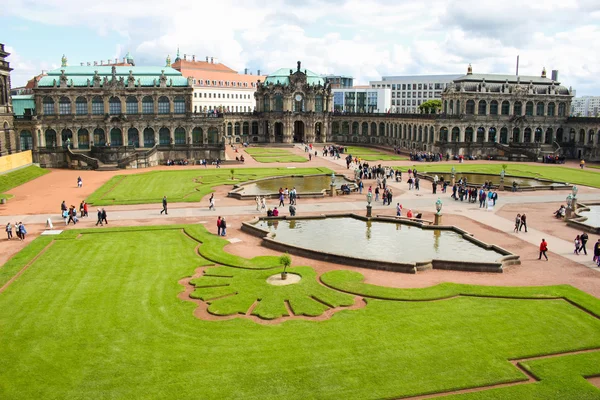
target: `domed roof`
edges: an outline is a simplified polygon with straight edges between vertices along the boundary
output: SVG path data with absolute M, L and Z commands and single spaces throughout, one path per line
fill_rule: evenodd
M 274 84 L 289 85 L 289 79 L 290 75 L 294 73 L 294 68 L 281 68 L 276 71 L 268 75 L 263 84 Z M 325 80 L 319 75 L 311 71 L 306 69 L 302 69 L 301 72 L 306 73 L 307 84 L 312 85 L 319 85 L 317 84 L 325 85 Z

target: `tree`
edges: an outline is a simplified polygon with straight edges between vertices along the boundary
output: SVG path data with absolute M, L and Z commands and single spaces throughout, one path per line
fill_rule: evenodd
M 281 274 L 281 279 L 286 279 L 287 275 L 286 269 L 291 265 L 292 261 L 290 255 L 286 252 L 287 253 L 283 254 L 279 257 L 279 261 L 280 263 L 284 268 Z
M 426 101 L 419 105 L 419 109 L 421 113 L 435 113 L 440 110 L 441 110 L 442 104 L 441 100 L 437 99 L 432 99 L 427 101 Z
M 235 171 L 234 169 L 230 169 L 231 176 L 231 180 L 234 180 L 234 175 Z

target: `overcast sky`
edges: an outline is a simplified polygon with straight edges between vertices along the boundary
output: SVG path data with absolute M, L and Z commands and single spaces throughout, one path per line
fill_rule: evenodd
M 516 56 L 520 54 L 520 74 L 539 76 L 543 67 L 559 70 L 559 81 L 577 90 L 577 95 L 600 95 L 600 0 L 493 0 L 431 0 L 422 2 L 397 0 L 242 0 L 183 0 L 168 2 L 161 0 L 5 0 L 1 10 L 0 39 L 12 54 L 9 59 L 13 68 L 13 87 L 20 86 L 41 70 L 57 68 L 64 52 L 72 66 L 83 62 L 121 58 L 130 51 L 138 65 L 164 65 L 168 53 L 174 59 L 178 45 L 182 54 L 195 54 L 198 60 L 210 56 L 241 72 L 246 68 L 267 73 L 282 67 L 294 68 L 298 59 L 303 66 L 317 73 L 352 75 L 356 84 L 364 84 L 385 75 L 465 73 L 470 62 L 475 73 L 515 73 Z

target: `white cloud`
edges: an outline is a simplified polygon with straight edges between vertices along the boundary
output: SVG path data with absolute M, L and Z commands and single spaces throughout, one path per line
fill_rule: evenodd
M 513 73 L 516 56 L 520 54 L 522 74 L 539 75 L 542 68 L 559 69 L 561 82 L 577 89 L 579 94 L 600 94 L 600 85 L 595 78 L 600 75 L 600 43 L 600 5 L 598 1 L 531 0 L 527 2 L 512 0 L 432 0 L 425 2 L 402 0 L 308 0 L 301 2 L 286 0 L 221 0 L 214 2 L 186 0 L 170 5 L 158 0 L 106 0 L 102 2 L 84 0 L 35 0 L 13 0 L 9 13 L 46 24 L 77 27 L 84 25 L 96 30 L 101 41 L 106 33 L 117 32 L 123 41 L 113 44 L 117 58 L 130 49 L 137 60 L 162 65 L 167 54 L 174 58 L 175 49 L 180 46 L 182 54 L 195 54 L 199 60 L 209 54 L 238 71 L 248 67 L 265 73 L 283 67 L 294 67 L 297 60 L 302 60 L 303 66 L 318 73 L 336 73 L 354 76 L 358 84 L 379 78 L 383 75 L 449 73 L 463 73 L 470 62 L 478 73 Z M 15 69 L 13 81 L 25 80 L 38 72 L 44 61 L 22 60 L 12 56 L 11 61 Z

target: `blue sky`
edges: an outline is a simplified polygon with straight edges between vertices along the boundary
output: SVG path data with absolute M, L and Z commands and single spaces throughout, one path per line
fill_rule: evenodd
M 12 53 L 9 60 L 13 69 L 13 86 L 19 86 L 43 70 L 59 67 L 62 54 L 66 54 L 70 64 L 121 58 L 130 50 L 138 65 L 163 65 L 167 54 L 174 58 L 178 44 L 182 54 L 194 54 L 201 59 L 210 56 L 241 72 L 246 68 L 263 73 L 294 65 L 301 59 L 304 66 L 318 73 L 353 75 L 357 84 L 379 79 L 382 75 L 464 73 L 468 64 L 472 63 L 475 73 L 514 73 L 516 55 L 521 55 L 520 73 L 539 76 L 543 67 L 560 70 L 559 81 L 577 90 L 577 95 L 600 95 L 600 3 L 596 0 L 531 0 L 527 2 L 508 0 L 502 2 L 485 0 L 432 0 L 425 2 L 394 0 L 305 0 L 301 2 L 286 0 L 221 0 L 217 2 L 181 0 L 171 5 L 158 0 L 106 0 L 102 2 L 83 0 L 8 0 L 10 5 L 3 8 L 4 18 L 0 30 L 0 38 Z

